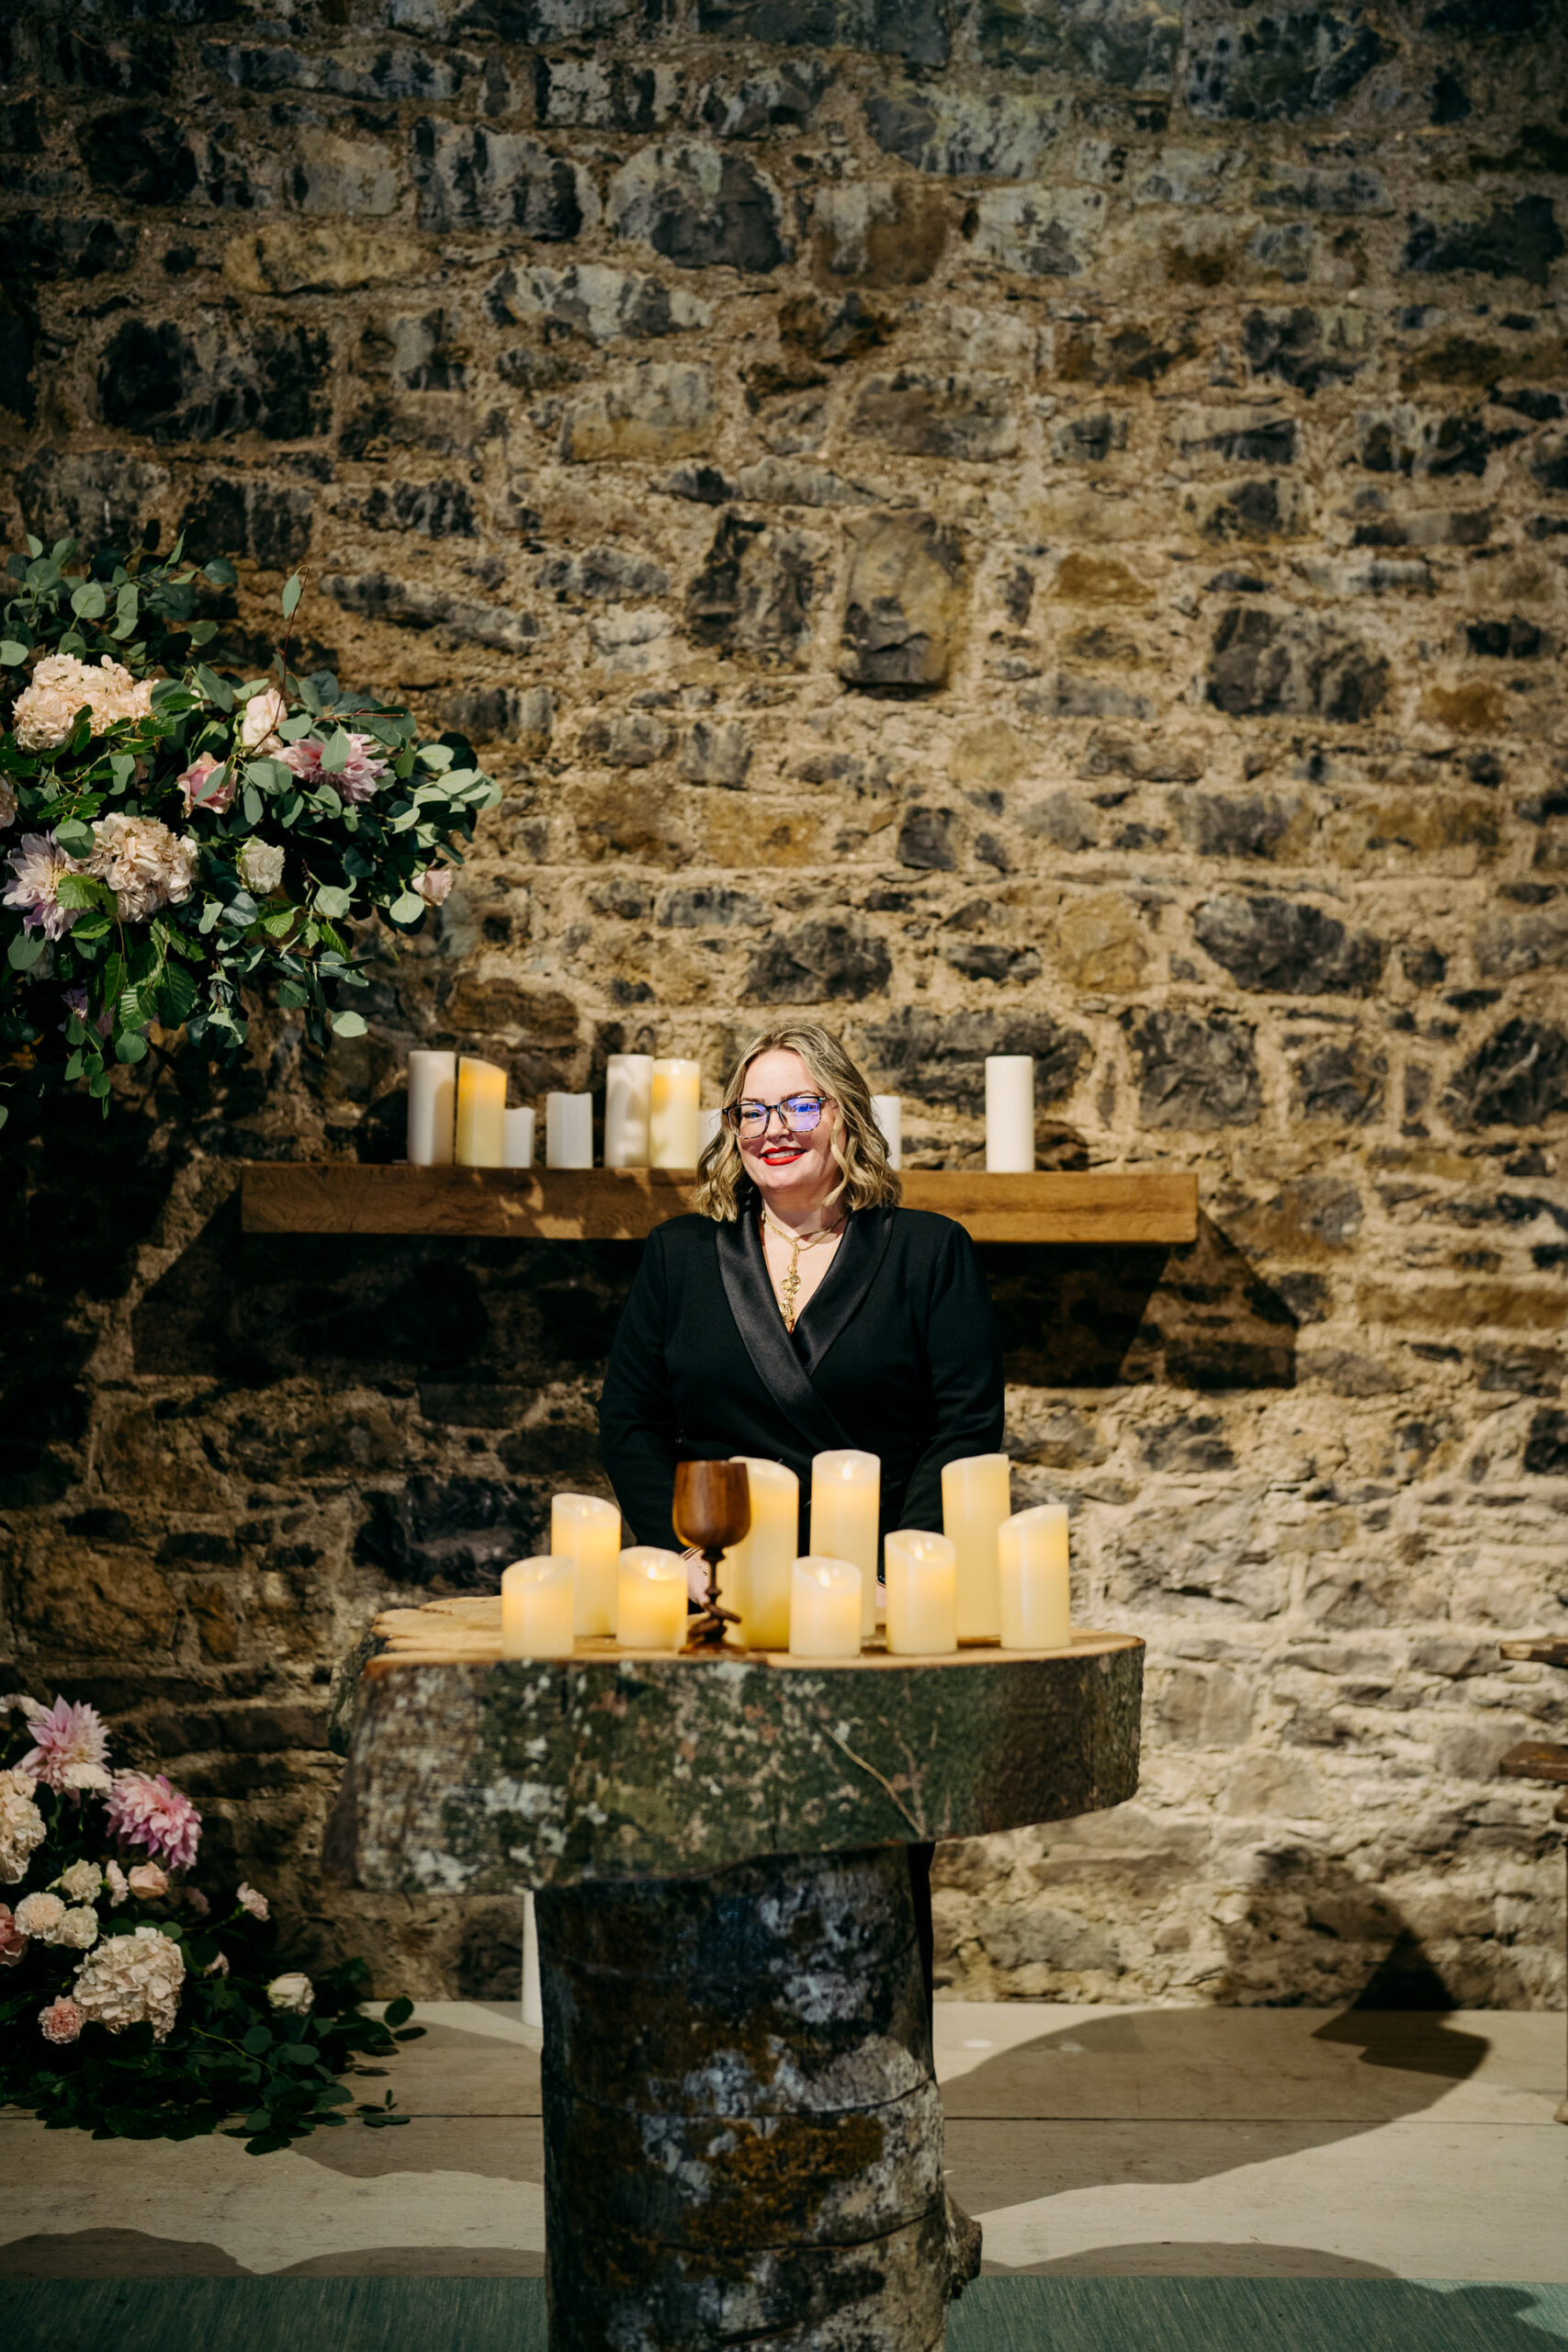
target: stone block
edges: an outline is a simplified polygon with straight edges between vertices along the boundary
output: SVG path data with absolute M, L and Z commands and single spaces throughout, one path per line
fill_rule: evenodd
M 1150 956 L 1141 926 L 1122 898 L 1108 894 L 1067 902 L 1049 933 L 1053 963 L 1071 987 L 1086 993 L 1124 994 L 1140 988 L 1148 971 Z
M 837 1001 L 857 1002 L 885 993 L 892 973 L 891 960 L 885 941 L 857 922 L 829 919 L 802 924 L 793 933 L 765 937 L 753 951 L 744 978 L 745 997 L 755 1005 Z
M 53 1549 L 35 1562 L 17 1595 L 17 1613 L 35 1645 L 55 1657 L 150 1658 L 167 1652 L 175 1630 L 179 1608 L 171 1581 L 140 1554 L 127 1549 L 93 1551 L 74 1543 Z
M 1331 114 L 1393 51 L 1359 6 L 1341 13 L 1330 6 L 1284 11 L 1276 6 L 1260 15 L 1221 13 L 1196 30 L 1188 56 L 1187 104 L 1195 116 L 1243 121 L 1301 120 Z
M 903 368 L 892 375 L 872 375 L 863 381 L 850 420 L 850 429 L 877 447 L 903 455 L 987 461 L 1017 454 L 1018 430 L 1013 385 L 1009 377 L 989 373 L 938 375 Z
M 1381 216 L 1392 213 L 1395 208 L 1382 172 L 1364 165 L 1293 165 L 1270 161 L 1254 191 L 1253 201 L 1262 209 L 1306 210 L 1337 217 Z
M 318 130 L 309 138 L 289 176 L 288 192 L 295 209 L 305 214 L 332 218 L 386 217 L 397 209 L 400 192 L 396 161 L 389 149 L 375 141 L 349 140 Z M 424 225 L 446 225 L 440 217 L 432 217 Z
M 1470 273 L 1498 278 L 1517 277 L 1544 290 L 1549 282 L 1551 266 L 1568 248 L 1557 220 L 1553 198 L 1530 194 L 1494 205 L 1485 217 L 1443 222 L 1415 219 L 1404 251 L 1403 266 L 1409 271 L 1427 274 Z
M 593 181 L 586 171 L 525 133 L 508 133 L 426 116 L 413 124 L 412 158 L 421 226 L 446 232 L 463 226 L 510 229 L 544 243 L 570 241 L 600 219 L 600 203 Z
M 77 132 L 77 143 L 92 183 L 130 204 L 158 206 L 186 202 L 197 189 L 201 171 L 189 132 L 175 115 L 154 106 L 140 105 L 91 115 Z
M 753 751 L 749 731 L 739 721 L 711 721 L 699 718 L 694 723 L 683 742 L 678 763 L 679 773 L 690 782 L 738 789 L 745 786 Z
M 310 492 L 299 487 L 224 474 L 209 481 L 186 512 L 183 529 L 186 552 L 200 562 L 218 556 L 248 555 L 266 571 L 284 571 L 298 563 L 310 548 L 315 502 Z
M 933 274 L 944 252 L 952 222 L 948 202 L 942 192 L 908 180 L 860 180 L 846 186 L 819 187 L 814 195 L 811 218 L 811 248 L 814 270 L 819 283 L 844 281 L 869 288 L 892 288 L 925 283 Z
M 870 95 L 864 102 L 866 125 L 878 148 L 925 172 L 951 176 L 1021 179 L 1035 177 L 1058 141 L 1069 116 L 1064 101 L 907 86 Z
M 768 912 L 762 901 L 751 893 L 718 886 L 698 886 L 667 890 L 659 899 L 655 919 L 660 928 L 710 931 L 734 929 L 759 933 L 764 930 Z
M 1106 199 L 1098 189 L 991 189 L 978 196 L 973 206 L 972 247 L 1002 267 L 1029 277 L 1070 277 L 1080 276 L 1090 265 L 1105 218 Z
M 1140 91 L 1170 89 L 1181 38 L 1181 12 L 1174 0 L 981 0 L 976 27 L 981 58 L 988 65 L 1017 71 L 1081 74 L 1117 88 Z
M 1457 1127 L 1539 1126 L 1568 1108 L 1568 1033 L 1550 1023 L 1514 1016 L 1482 1042 L 1456 1072 L 1444 1099 L 1444 1108 Z
M 1512 978 L 1533 970 L 1560 969 L 1568 964 L 1568 904 L 1554 903 L 1515 915 L 1499 913 L 1486 917 L 1478 925 L 1473 938 L 1476 970 L 1484 978 Z
M 1028 1054 L 1034 1057 L 1036 1103 L 1065 1100 L 1093 1057 L 1089 1038 L 1043 1015 L 969 1012 L 944 1013 L 904 1005 L 862 1031 L 864 1057 L 880 1082 L 919 1102 L 976 1116 L 984 1111 L 984 1058 L 992 1055 Z
M 681 269 L 725 266 L 749 274 L 767 274 L 789 258 L 777 188 L 748 159 L 695 141 L 650 147 L 636 155 L 611 179 L 607 216 L 617 235 L 644 241 Z
M 767 666 L 796 666 L 806 658 L 814 605 L 821 597 L 828 551 L 824 543 L 806 533 L 767 525 L 727 512 L 720 521 L 709 551 L 686 596 L 687 629 L 695 641 Z
M 533 649 L 542 633 L 538 623 L 529 612 L 512 612 L 418 582 L 400 580 L 379 571 L 351 574 L 325 572 L 320 582 L 321 590 L 350 612 L 407 630 L 434 630 L 443 642 L 455 647 L 479 645 L 514 654 Z
M 188 333 L 171 320 L 133 319 L 120 325 L 110 338 L 97 372 L 98 408 L 104 423 L 140 434 L 156 443 L 222 440 L 253 431 L 270 440 L 296 440 L 323 436 L 330 424 L 333 352 L 327 335 L 319 329 L 259 322 L 239 331 L 212 313 L 196 313 Z
M 1297 1118 L 1343 1130 L 1370 1125 L 1382 1115 L 1387 1071 L 1387 1057 L 1360 1036 L 1312 1039 L 1292 1047 L 1288 1054 L 1292 1081 L 1292 1112 Z
M 1117 775 L 1135 781 L 1193 783 L 1204 775 L 1204 756 L 1201 749 L 1173 741 L 1166 734 L 1134 737 L 1111 728 L 1098 728 L 1088 741 L 1078 773 L 1085 780 Z
M 547 750 L 553 731 L 554 699 L 549 690 L 542 686 L 521 689 L 478 686 L 456 689 L 444 697 L 440 711 L 445 721 L 479 743 L 510 742 L 534 753 Z
M 938 0 L 698 0 L 698 28 L 703 34 L 786 48 L 843 48 L 899 56 L 915 65 L 942 65 L 949 57 L 945 14 Z
M 1206 794 L 1183 804 L 1179 813 L 1183 832 L 1201 855 L 1227 858 L 1263 859 L 1299 864 L 1307 853 L 1316 828 L 1315 808 L 1305 795 L 1254 793 L 1242 795 Z
M 633 710 L 595 717 L 584 726 L 578 742 L 584 757 L 616 768 L 646 768 L 665 758 L 674 742 L 674 731 L 667 721 L 653 712 Z
M 655 276 L 596 264 L 571 265 L 562 269 L 532 263 L 520 268 L 510 265 L 491 280 L 485 290 L 486 311 L 495 324 L 514 324 L 542 319 L 600 344 L 619 338 L 648 339 L 710 325 L 712 307 L 682 288 L 667 287 Z
M 646 133 L 664 129 L 680 109 L 684 87 L 682 75 L 671 63 L 638 64 L 617 59 L 584 57 L 539 58 L 536 66 L 536 118 L 541 126 L 555 129 L 613 130 Z
M 851 555 L 839 663 L 839 675 L 859 686 L 929 687 L 942 684 L 947 675 L 960 616 L 964 567 L 958 537 L 928 514 L 894 512 L 853 519 L 846 526 Z
M 750 140 L 778 130 L 800 131 L 810 126 L 818 102 L 832 79 L 830 67 L 818 60 L 803 60 L 740 75 L 720 74 L 705 85 L 694 103 L 693 119 L 702 129 L 718 138 Z
M 119 223 L 101 214 L 81 217 L 23 212 L 10 214 L 6 220 L 7 274 L 13 282 L 40 285 L 121 273 L 135 262 L 142 232 L 134 225 Z
M 641 362 L 567 405 L 561 424 L 560 455 L 567 463 L 669 458 L 710 447 L 719 425 L 712 365 L 705 361 L 649 361 Z
M 558 603 L 664 596 L 670 589 L 670 577 L 662 566 L 631 549 L 604 544 L 575 554 L 548 558 L 535 573 L 535 586 L 555 594 Z
M 901 821 L 896 851 L 900 864 L 920 871 L 951 871 L 956 869 L 961 831 L 960 820 L 951 808 L 917 806 L 907 810 Z
M 1242 352 L 1253 375 L 1280 379 L 1311 399 L 1323 388 L 1351 381 L 1369 358 L 1370 325 L 1364 314 L 1357 309 L 1321 310 L 1298 305 L 1289 310 L 1255 308 L 1247 312 L 1243 322 Z
M 1297 995 L 1368 994 L 1376 989 L 1387 954 L 1386 944 L 1368 933 L 1356 933 L 1310 902 L 1269 896 L 1213 898 L 1201 903 L 1192 919 L 1193 935 L 1245 989 Z
M 1212 705 L 1232 716 L 1307 715 L 1354 724 L 1374 715 L 1386 700 L 1390 680 L 1389 661 L 1351 633 L 1306 613 L 1280 614 L 1236 605 L 1227 609 L 1216 632 L 1209 666 L 1205 697 Z
M 419 241 L 388 232 L 367 231 L 337 221 L 309 227 L 279 222 L 231 240 L 222 252 L 223 278 L 240 293 L 282 295 L 304 292 L 345 292 L 385 282 L 408 284 L 427 275 L 434 258 Z
M 1141 1121 L 1146 1127 L 1204 1131 L 1253 1124 L 1259 1117 L 1262 1098 L 1253 1024 L 1225 1012 L 1201 1013 L 1174 1006 L 1132 1010 L 1120 1016 L 1135 1068 Z

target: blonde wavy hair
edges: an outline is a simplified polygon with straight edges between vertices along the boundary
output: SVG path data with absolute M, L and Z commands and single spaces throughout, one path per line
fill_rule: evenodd
M 844 1199 L 849 1209 L 897 1204 L 902 1188 L 889 1162 L 886 1145 L 874 1118 L 869 1084 L 836 1035 L 818 1023 L 804 1023 L 775 1028 L 754 1036 L 744 1050 L 725 1091 L 725 1109 L 740 1100 L 750 1068 L 763 1054 L 776 1050 L 795 1052 L 806 1066 L 813 1087 L 836 1107 L 829 1148 L 840 1174 L 829 1199 Z M 717 1222 L 731 1222 L 740 1215 L 755 1189 L 745 1169 L 737 1136 L 723 1123 L 700 1158 L 694 1207 Z

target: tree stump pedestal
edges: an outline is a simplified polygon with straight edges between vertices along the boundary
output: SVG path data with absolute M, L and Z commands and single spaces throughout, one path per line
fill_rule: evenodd
M 950 1658 L 796 1662 L 772 1652 L 717 1661 L 631 1653 L 586 1640 L 571 1660 L 501 1662 L 498 1604 L 468 1601 L 387 1614 L 344 1675 L 336 1736 L 348 1764 L 328 1838 L 327 1869 L 338 1881 L 391 1892 L 536 1892 L 543 1999 L 547 2276 L 551 2352 L 698 2352 L 755 2339 L 794 2352 L 937 2352 L 950 2299 L 978 2264 L 977 2234 L 944 2197 L 942 2136 L 905 1849 L 1066 1816 L 1123 1802 L 1136 1788 L 1142 1645 L 1127 1636 L 1079 1634 L 1062 1651 L 1029 1655 L 975 1645 Z

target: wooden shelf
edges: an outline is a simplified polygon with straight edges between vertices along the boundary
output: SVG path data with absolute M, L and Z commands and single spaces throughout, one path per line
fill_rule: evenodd
M 645 1238 L 657 1225 L 690 1210 L 694 1177 L 682 1171 L 434 1169 L 337 1163 L 250 1163 L 243 1177 L 243 1222 L 245 1232 L 433 1236 L 597 1240 Z M 977 1242 L 1188 1243 L 1197 1238 L 1198 1188 L 1193 1174 L 1082 1172 L 989 1175 L 983 1172 L 909 1170 L 902 1178 L 906 1206 L 939 1212 L 964 1225 Z

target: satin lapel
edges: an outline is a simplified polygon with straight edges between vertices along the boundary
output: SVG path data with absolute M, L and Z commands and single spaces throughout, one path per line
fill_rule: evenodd
M 757 1374 L 792 1428 L 813 1452 L 845 1450 L 852 1443 L 834 1415 L 818 1395 L 783 1323 L 763 1260 L 760 1235 L 754 1219 L 744 1213 L 732 1223 L 716 1226 L 716 1240 L 721 1276 L 732 1314 Z
M 800 1317 L 795 1338 L 804 1343 L 804 1360 L 808 1374 L 813 1374 L 832 1344 L 858 1311 L 883 1263 L 892 1232 L 892 1214 L 884 1209 L 861 1211 L 852 1215 L 827 1277 Z

